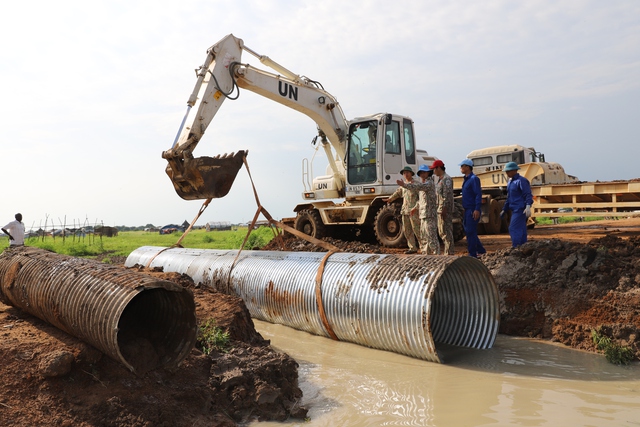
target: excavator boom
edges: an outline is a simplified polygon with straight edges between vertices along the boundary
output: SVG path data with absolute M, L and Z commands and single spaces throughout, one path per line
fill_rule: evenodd
M 168 161 L 166 172 L 179 196 L 188 200 L 224 197 L 230 189 L 248 151 L 243 150 L 223 156 L 194 158 L 192 153 L 225 99 L 236 100 L 241 87 L 303 113 L 314 120 L 318 127 L 318 133 L 327 153 L 335 182 L 344 188 L 344 169 L 335 163 L 344 159 L 348 123 L 336 100 L 315 81 L 299 76 L 267 57 L 258 54 L 245 46 L 242 40 L 230 34 L 208 49 L 204 64 L 196 70 L 197 80 L 192 93 L 189 98 L 187 112 L 171 149 L 163 152 L 162 157 Z M 257 57 L 263 65 L 275 70 L 278 74 L 270 73 L 240 62 L 243 50 Z M 329 146 L 335 151 L 336 155 L 332 155 Z
M 221 104 L 233 91 L 235 84 L 232 74 L 234 62 L 240 60 L 242 41 L 230 35 L 208 49 L 204 64 L 196 70 L 197 80 L 193 91 L 188 100 L 187 112 L 171 149 L 163 152 L 162 157 L 169 161 L 165 171 L 171 180 L 178 195 L 185 200 L 223 198 L 229 191 L 248 151 L 243 150 L 223 156 L 194 158 L 192 153 Z M 195 106 L 195 114 L 189 114 Z

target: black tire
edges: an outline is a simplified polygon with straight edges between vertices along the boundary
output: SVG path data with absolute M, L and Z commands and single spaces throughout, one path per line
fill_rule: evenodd
M 299 212 L 295 220 L 294 227 L 295 229 L 315 238 L 320 239 L 326 236 L 327 233 L 326 228 L 321 219 L 319 212 L 314 209 L 309 209 L 307 210 L 303 210 Z
M 460 202 L 454 202 L 454 208 L 453 219 L 458 218 L 460 221 L 456 223 L 453 223 L 453 237 L 455 242 L 462 240 L 465 236 L 464 228 L 463 223 L 464 213 L 464 209 Z
M 501 207 L 505 204 L 502 202 L 501 204 L 498 200 L 492 199 L 490 202 L 488 211 L 489 215 L 489 222 L 483 224 L 485 233 L 489 235 L 499 234 L 501 229 L 502 221 L 500 217 Z
M 376 238 L 380 245 L 387 247 L 405 247 L 407 243 L 404 236 L 400 211 L 400 206 L 395 204 L 386 204 L 380 208 L 375 217 L 373 226 Z

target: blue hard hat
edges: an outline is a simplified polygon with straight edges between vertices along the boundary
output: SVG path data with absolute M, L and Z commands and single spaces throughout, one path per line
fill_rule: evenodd
M 418 170 L 417 174 L 420 175 L 420 172 L 433 172 L 428 165 L 424 164 L 422 166 L 421 164 Z
M 516 162 L 511 161 L 511 162 L 506 163 L 506 164 L 503 169 L 504 172 L 512 171 L 520 169 Z
M 466 165 L 472 167 L 473 167 L 473 161 L 470 159 L 465 159 L 458 165 L 461 166 Z

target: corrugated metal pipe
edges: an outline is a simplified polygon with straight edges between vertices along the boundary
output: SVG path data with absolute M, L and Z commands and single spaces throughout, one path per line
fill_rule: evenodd
M 191 292 L 172 282 L 161 280 L 127 269 L 90 260 L 71 257 L 31 247 L 8 248 L 0 256 L 0 299 L 5 303 L 21 309 L 92 345 L 138 374 L 157 368 L 176 366 L 187 356 L 195 344 L 197 332 L 194 298 Z
M 475 258 L 451 256 L 408 256 L 332 253 L 323 264 L 326 253 L 262 251 L 243 251 L 233 266 L 238 251 L 148 247 L 141 247 L 131 253 L 124 265 L 132 267 L 137 264 L 152 267 L 162 267 L 167 272 L 186 273 L 197 283 L 211 286 L 219 290 L 233 292 L 242 298 L 254 318 L 288 326 L 314 334 L 399 353 L 435 362 L 442 362 L 436 347 L 441 343 L 480 349 L 491 348 L 497 335 L 499 320 L 499 299 L 496 284 L 484 264 Z

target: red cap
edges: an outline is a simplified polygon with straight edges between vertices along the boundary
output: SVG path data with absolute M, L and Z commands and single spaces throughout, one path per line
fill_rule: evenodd
M 435 169 L 437 167 L 444 167 L 444 163 L 440 160 L 435 160 L 430 167 L 430 169 Z

